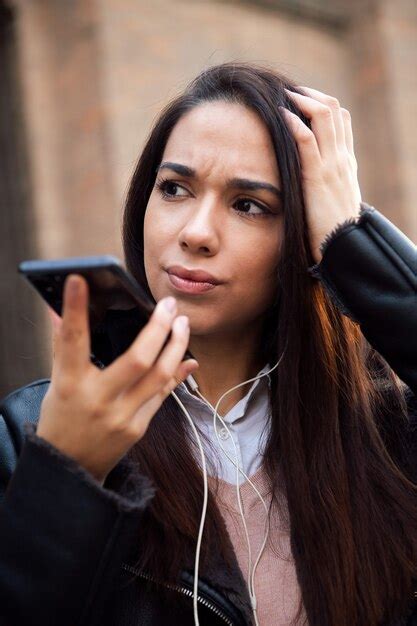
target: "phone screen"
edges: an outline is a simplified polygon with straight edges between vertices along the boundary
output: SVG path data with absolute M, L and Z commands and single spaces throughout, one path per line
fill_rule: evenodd
M 89 305 L 90 327 L 93 332 L 104 319 L 108 310 L 128 310 L 138 306 L 138 302 L 120 281 L 120 277 L 108 268 L 92 268 L 90 269 L 76 270 L 59 273 L 55 272 L 48 274 L 31 275 L 30 280 L 48 303 L 58 314 L 62 316 L 63 290 L 64 283 L 69 273 L 80 273 L 87 280 L 89 288 Z
M 123 267 L 116 257 L 106 256 L 104 257 L 77 257 L 52 261 L 25 261 L 19 264 L 19 270 L 42 297 L 58 314 L 62 317 L 63 293 L 64 284 L 68 275 L 72 273 L 80 274 L 87 280 L 89 288 L 89 321 L 91 344 L 91 360 L 101 368 L 108 365 L 128 348 L 151 316 L 155 304 L 136 281 Z

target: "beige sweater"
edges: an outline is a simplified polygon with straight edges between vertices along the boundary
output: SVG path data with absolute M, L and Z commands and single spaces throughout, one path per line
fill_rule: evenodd
M 283 499 L 279 507 L 272 515 L 268 541 L 256 569 L 255 578 L 255 592 L 257 600 L 257 613 L 260 626 L 284 626 L 308 624 L 304 610 L 299 621 L 294 621 L 301 596 L 291 552 L 288 517 L 288 510 Z M 219 490 L 216 495 L 216 501 L 224 519 L 245 580 L 248 578 L 248 552 L 244 529 L 237 501 L 235 485 L 219 479 Z M 256 493 L 247 480 L 240 489 L 252 553 L 252 565 L 255 561 L 264 540 L 266 512 Z M 250 479 L 255 484 L 269 508 L 270 492 L 262 466 Z M 209 477 L 209 485 L 214 488 L 214 479 Z

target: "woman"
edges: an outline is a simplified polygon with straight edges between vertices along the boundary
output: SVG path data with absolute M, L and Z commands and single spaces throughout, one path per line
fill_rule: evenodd
M 55 320 L 52 380 L 36 381 L 4 399 L 1 480 L 5 494 L 0 517 L 0 609 L 6 624 L 192 624 L 193 567 L 203 499 L 202 471 L 192 429 L 171 392 L 175 391 L 189 410 L 205 442 L 211 486 L 202 544 L 199 584 L 199 624 L 301 624 L 337 626 L 413 623 L 417 554 L 415 533 L 417 468 L 413 425 L 417 417 L 416 385 L 415 247 L 395 226 L 360 198 L 350 116 L 336 99 L 311 88 L 301 87 L 269 68 L 247 63 L 225 63 L 202 72 L 160 115 L 146 143 L 130 185 L 124 217 L 123 236 L 126 266 L 158 304 L 150 322 L 127 351 L 102 372 L 90 363 L 87 312 L 87 283 L 80 276 L 66 282 L 63 320 Z M 256 478 L 269 505 L 270 540 L 257 567 L 256 607 L 245 579 L 248 560 L 232 510 L 233 464 L 222 456 L 211 425 L 212 407 L 232 387 L 218 408 L 232 432 L 222 440 L 241 444 L 237 456 L 247 476 Z M 263 512 L 244 483 L 250 539 L 258 541 Z M 216 286 L 197 293 L 179 276 L 185 269 L 211 273 L 191 278 L 217 282 Z M 199 388 L 195 390 L 184 382 L 191 372 Z M 188 345 L 196 360 L 181 361 Z M 262 375 L 251 388 L 236 385 Z M 174 334 L 164 350 L 159 352 L 171 328 Z

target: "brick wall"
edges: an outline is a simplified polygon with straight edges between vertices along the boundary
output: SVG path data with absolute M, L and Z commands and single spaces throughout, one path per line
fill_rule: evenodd
M 417 132 L 412 113 L 416 110 L 417 6 L 412 0 L 347 2 L 338 1 L 333 17 L 312 15 L 311 7 L 326 8 L 323 2 L 194 0 L 75 0 L 66 3 L 53 0 L 14 0 L 17 57 L 27 138 L 27 156 L 31 166 L 31 199 L 33 231 L 30 246 L 20 251 L 23 259 L 34 252 L 41 258 L 109 253 L 122 257 L 120 235 L 123 200 L 132 169 L 154 118 L 166 102 L 205 66 L 231 59 L 265 61 L 294 77 L 299 85 L 309 85 L 337 96 L 352 115 L 362 195 L 408 234 L 413 240 L 417 239 L 416 199 Z M 49 321 L 42 307 L 40 323 L 33 330 L 43 348 L 36 348 L 25 370 L 12 368 L 0 394 L 36 378 L 50 375 Z M 25 289 L 21 278 L 10 274 L 7 290 Z M 16 316 L 27 316 L 28 301 L 16 304 Z M 13 352 L 18 338 L 12 334 L 7 338 L 9 354 Z M 36 294 L 29 294 L 29 304 L 40 307 Z

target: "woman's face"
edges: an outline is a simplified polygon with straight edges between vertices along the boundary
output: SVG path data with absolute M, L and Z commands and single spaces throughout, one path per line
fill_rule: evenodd
M 255 113 L 241 105 L 222 102 L 201 104 L 185 114 L 174 127 L 166 146 L 154 186 L 146 210 L 144 224 L 144 259 L 147 278 L 151 292 L 156 301 L 172 294 L 178 301 L 178 314 L 189 315 L 191 334 L 202 335 L 217 333 L 239 332 L 252 323 L 271 306 L 276 291 L 276 272 L 283 231 L 283 214 L 279 193 L 273 189 L 255 188 L 232 179 L 245 179 L 280 189 L 280 178 L 271 140 L 265 127 Z M 167 269 L 175 265 L 191 270 L 204 270 L 222 282 L 213 289 L 199 294 L 182 293 L 171 283 Z M 178 173 L 173 164 L 184 166 L 193 171 Z M 165 179 L 164 190 L 167 197 L 163 196 L 158 186 Z

